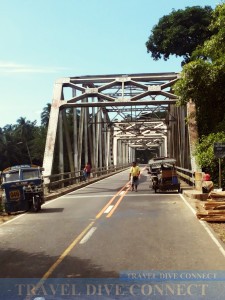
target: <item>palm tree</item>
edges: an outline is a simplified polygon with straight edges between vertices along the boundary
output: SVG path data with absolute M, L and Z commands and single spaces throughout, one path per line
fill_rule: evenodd
M 21 117 L 17 120 L 17 124 L 15 126 L 15 132 L 19 138 L 17 144 L 21 144 L 25 154 L 26 153 L 28 154 L 24 156 L 24 159 L 26 162 L 29 157 L 29 162 L 32 163 L 32 155 L 30 149 L 32 149 L 32 142 L 35 136 L 36 122 L 37 121 L 32 122 L 28 120 L 27 122 L 26 119 L 27 118 Z
M 47 127 L 48 125 L 50 115 L 51 105 L 50 103 L 47 103 L 46 108 L 45 106 L 41 114 L 41 124 L 42 126 Z

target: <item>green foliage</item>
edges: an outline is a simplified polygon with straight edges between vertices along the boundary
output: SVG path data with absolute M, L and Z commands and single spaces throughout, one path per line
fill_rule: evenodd
M 220 142 L 225 143 L 225 132 L 219 132 L 217 133 L 212 133 L 207 136 L 202 136 L 196 148 L 195 155 L 198 162 L 203 168 L 207 168 L 209 171 L 211 175 L 214 182 L 218 182 L 219 167 L 218 164 L 218 158 L 215 157 L 214 152 L 214 143 L 216 143 Z M 222 173 L 222 180 L 223 178 L 222 186 L 225 186 L 225 159 L 221 159 Z
M 211 60 L 214 61 L 219 60 L 222 62 L 223 58 L 224 60 L 225 50 L 225 40 L 224 42 L 225 34 L 225 4 L 221 4 L 217 6 L 213 12 L 213 20 L 210 26 L 210 30 L 216 34 L 212 35 L 210 39 L 206 40 L 204 44 L 204 47 L 200 48 L 202 51 L 203 55 L 207 57 Z
M 181 77 L 173 87 L 174 91 L 179 97 L 178 105 L 185 105 L 191 100 L 195 103 L 196 109 L 196 118 L 200 139 L 196 151 L 196 157 L 200 165 L 209 169 L 214 180 L 218 181 L 218 159 L 214 157 L 213 148 L 214 142 L 225 142 L 225 56 L 225 2 L 216 6 L 214 11 L 210 7 L 200 8 L 199 6 L 189 7 L 184 10 L 173 11 L 171 14 L 160 19 L 158 24 L 153 28 L 152 33 L 146 45 L 153 58 L 157 60 L 161 58 L 168 59 L 170 55 L 184 56 L 183 66 Z M 222 178 L 225 178 L 225 164 L 223 160 L 222 165 L 223 174 Z
M 48 125 L 50 113 L 51 108 L 51 104 L 49 103 L 47 103 L 47 104 L 43 110 L 41 114 L 41 125 L 45 127 L 49 126 Z
M 0 158 L 1 156 L 0 165 L 0 171 L 10 166 L 21 164 L 30 164 L 30 156 L 33 164 L 42 165 L 43 159 L 46 136 L 46 127 L 36 125 L 36 121 L 32 122 L 25 118 L 21 117 L 15 125 L 7 125 L 0 129 Z
M 212 132 L 217 132 L 219 129 L 218 124 L 220 124 L 220 130 L 225 128 L 222 128 L 222 122 L 224 118 L 225 106 L 225 84 L 224 86 L 225 78 L 225 61 L 221 63 L 217 61 L 213 64 L 209 62 L 198 59 L 198 60 L 191 62 L 184 67 L 181 75 L 181 79 L 175 84 L 174 89 L 175 93 L 179 96 L 179 104 L 184 105 L 192 99 L 196 106 L 196 117 L 199 133 L 200 136 L 208 134 Z
M 44 108 L 41 114 L 41 126 L 37 126 L 36 121 L 32 122 L 23 117 L 19 118 L 16 124 L 12 125 L 13 124 L 7 125 L 0 129 L 0 171 L 10 166 L 22 164 L 30 164 L 30 156 L 33 164 L 42 166 L 43 162 L 46 139 L 48 125 L 51 106 L 52 105 L 48 103 Z M 73 134 L 73 109 L 66 109 L 66 116 L 68 123 L 68 127 L 69 133 L 72 138 Z M 56 147 L 56 153 L 54 157 L 53 170 L 54 173 L 58 173 L 58 162 L 59 160 L 57 148 L 58 148 L 58 144 L 56 140 L 55 149 Z M 64 152 L 65 166 L 65 171 L 69 170 L 68 156 Z M 78 109 L 77 111 L 78 127 L 79 127 L 80 112 Z
M 208 27 L 212 19 L 212 9 L 210 6 L 206 6 L 203 8 L 199 6 L 195 6 L 191 7 L 187 7 L 184 11 L 180 9 L 176 11 L 174 9 L 171 14 L 164 16 L 159 20 L 158 24 L 154 26 L 149 37 L 148 41 L 146 42 L 147 52 L 150 53 L 154 60 L 162 59 L 166 60 L 172 55 L 180 56 L 184 58 L 183 64 L 188 62 L 192 53 L 198 45 L 203 45 L 204 41 L 212 35 L 212 31 L 210 31 Z
M 217 6 L 213 14 L 212 22 L 210 28 L 214 33 L 204 44 L 202 47 L 198 47 L 193 53 L 191 62 L 185 65 L 181 74 L 181 79 L 175 84 L 174 89 L 175 93 L 180 97 L 179 103 L 182 105 L 186 104 L 191 99 L 196 105 L 196 118 L 200 136 L 209 134 L 212 132 L 217 132 L 225 129 L 225 83 L 225 21 L 225 3 Z

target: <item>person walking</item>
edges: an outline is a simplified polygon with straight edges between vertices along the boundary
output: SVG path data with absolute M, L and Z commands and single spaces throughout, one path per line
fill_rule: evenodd
M 135 163 L 137 162 L 133 162 L 132 165 L 131 170 L 130 168 L 129 179 L 131 182 L 131 187 L 133 192 L 134 190 L 134 188 L 137 193 L 137 187 L 139 182 L 140 170 L 139 166 Z
M 87 163 L 86 164 L 84 168 L 84 170 L 85 178 L 89 181 L 90 180 L 91 168 L 91 166 L 89 162 Z

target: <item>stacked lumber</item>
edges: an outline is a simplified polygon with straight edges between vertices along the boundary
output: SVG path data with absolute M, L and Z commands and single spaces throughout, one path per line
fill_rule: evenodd
M 211 199 L 215 200 L 216 201 L 225 201 L 225 191 L 216 192 L 212 191 L 209 195 Z
M 197 217 L 202 220 L 210 222 L 225 222 L 225 192 L 211 192 L 209 196 L 211 197 L 205 202 L 204 206 L 204 210 L 201 211 L 197 213 Z

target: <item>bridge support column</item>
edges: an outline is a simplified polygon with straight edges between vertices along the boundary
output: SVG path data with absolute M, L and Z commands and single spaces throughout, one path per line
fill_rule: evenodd
M 92 135 L 90 135 L 90 141 L 92 144 L 91 158 L 92 168 L 96 168 L 96 126 L 95 122 L 96 118 L 95 111 L 95 107 L 93 107 L 92 110 Z M 94 101 L 94 99 L 91 100 Z
M 89 163 L 88 154 L 88 125 L 87 127 L 88 123 L 88 108 L 84 108 L 84 155 L 85 165 L 88 161 Z M 84 101 L 85 102 L 87 102 L 86 98 Z
M 98 110 L 96 118 L 97 122 L 96 139 L 96 153 L 95 162 L 96 168 L 99 168 L 100 165 L 99 160 L 99 151 L 100 141 L 99 143 L 100 139 L 100 128 L 101 124 L 100 121 L 101 119 L 100 110 Z
M 64 159 L 63 154 L 64 150 L 63 139 L 63 126 L 62 111 L 59 112 L 58 129 L 58 135 L 59 151 L 59 173 L 63 173 L 64 171 Z
M 52 171 L 54 153 L 56 137 L 57 129 L 59 114 L 59 110 L 60 104 L 62 97 L 62 82 L 56 82 L 54 86 L 53 100 L 51 108 L 51 112 L 50 114 L 48 128 L 46 140 L 45 150 L 43 164 L 44 172 L 43 170 L 43 175 L 46 176 L 50 176 Z M 50 181 L 47 179 L 45 179 L 45 182 L 47 183 Z
M 188 122 L 188 127 L 189 139 L 190 149 L 191 167 L 192 171 L 201 171 L 201 167 L 197 164 L 194 154 L 197 142 L 198 142 L 198 135 L 197 124 L 195 119 L 196 113 L 196 109 L 195 104 L 191 101 L 187 104 L 187 108 Z
M 99 113 L 99 167 L 102 168 L 103 166 L 103 141 L 102 126 L 102 112 L 100 108 Z
M 118 163 L 118 138 L 114 137 L 113 138 L 113 149 L 114 163 L 116 166 Z
M 112 127 L 110 127 L 109 132 L 109 165 L 112 166 L 114 165 L 114 157 L 113 153 L 114 141 L 114 136 L 113 138 L 114 132 L 114 128 Z
M 74 164 L 72 150 L 72 146 L 70 137 L 69 132 L 69 128 L 67 119 L 66 112 L 64 109 L 62 112 L 62 117 L 64 128 L 65 137 L 67 150 L 69 163 L 71 173 L 72 172 L 74 172 Z
M 81 162 L 82 156 L 83 140 L 83 135 L 84 119 L 84 108 L 81 108 L 80 119 L 79 125 L 78 142 L 78 170 L 81 170 Z
M 77 117 L 77 110 L 75 107 L 73 110 L 73 136 L 74 152 L 74 171 L 77 172 L 78 170 L 78 134 Z

